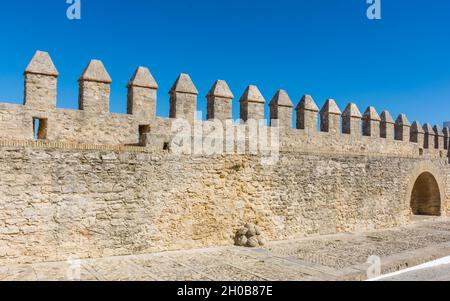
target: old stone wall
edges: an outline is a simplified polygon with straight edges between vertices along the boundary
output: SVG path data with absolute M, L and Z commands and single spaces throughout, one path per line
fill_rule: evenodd
M 171 118 L 155 117 L 157 83 L 147 68 L 139 67 L 128 84 L 128 114 L 113 114 L 108 111 L 111 79 L 102 63 L 97 60 L 92 60 L 80 78 L 79 110 L 56 109 L 58 73 L 47 53 L 37 52 L 25 72 L 25 105 L 0 104 L 0 262 L 19 262 L 65 260 L 71 255 L 82 258 L 133 254 L 231 244 L 236 230 L 249 222 L 259 225 L 270 241 L 313 235 L 391 227 L 406 224 L 412 215 L 411 196 L 416 180 L 425 172 L 432 186 L 414 190 L 414 199 L 424 199 L 429 195 L 439 203 L 437 215 L 450 214 L 450 170 L 448 160 L 449 130 L 426 124 L 422 127 L 416 120 L 412 125 L 403 113 L 394 121 L 386 110 L 379 115 L 374 107 L 369 107 L 362 116 L 356 104 L 350 104 L 343 114 L 333 99 L 329 99 L 320 111 L 311 96 L 305 95 L 295 109 L 286 91 L 278 91 L 270 103 L 271 122 L 254 132 L 254 125 L 264 116 L 265 100 L 256 86 L 249 86 L 240 99 L 242 122 L 233 124 L 218 136 L 217 141 L 232 141 L 234 151 L 239 143 L 249 146 L 267 129 L 272 138 L 280 134 L 273 164 L 263 164 L 261 143 L 256 153 L 246 150 L 242 153 L 225 153 L 226 146 L 216 155 L 199 152 L 179 154 L 172 148 L 174 122 L 185 118 L 189 129 L 193 126 L 209 132 L 211 124 L 204 121 L 194 121 L 198 92 L 188 74 L 181 74 L 170 91 Z M 224 121 L 230 118 L 233 95 L 225 81 L 217 81 L 208 95 L 208 115 Z M 297 113 L 297 129 L 291 128 L 294 109 Z M 188 132 L 188 141 L 197 140 Z M 245 132 L 244 137 L 238 137 L 237 132 Z
M 274 166 L 261 166 L 259 156 L 179 156 L 164 152 L 104 151 L 3 146 L 0 151 L 0 262 L 18 262 L 42 260 L 65 260 L 68 256 L 93 257 L 130 254 L 232 244 L 234 231 L 247 222 L 257 223 L 271 241 L 311 235 L 335 233 L 341 231 L 358 231 L 402 225 L 408 222 L 411 212 L 407 192 L 410 172 L 423 161 L 402 157 L 320 154 L 287 152 L 282 154 L 279 163 Z M 444 170 L 447 164 L 445 160 L 425 161 L 439 170 Z

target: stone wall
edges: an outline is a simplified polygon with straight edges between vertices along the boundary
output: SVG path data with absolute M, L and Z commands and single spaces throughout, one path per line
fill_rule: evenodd
M 435 170 L 446 170 L 447 160 L 424 160 L 386 156 L 371 156 L 284 152 L 276 166 L 261 166 L 259 156 L 178 156 L 166 152 L 126 151 L 102 151 L 30 147 L 2 146 L 0 152 L 0 262 L 21 262 L 41 260 L 65 260 L 68 256 L 91 257 L 131 254 L 232 244 L 235 231 L 248 221 L 259 225 L 270 240 L 277 240 L 347 231 L 359 231 L 403 225 L 408 222 L 411 212 L 407 193 L 410 174 L 418 164 L 425 162 Z M 434 175 L 441 180 L 447 176 L 443 173 Z
M 432 190 L 441 193 L 437 197 L 442 203 L 440 215 L 450 214 L 450 170 L 448 160 L 449 130 L 427 124 L 423 127 L 416 121 L 412 126 L 402 113 L 395 122 L 386 110 L 379 116 L 374 107 L 368 107 L 363 116 L 355 104 L 350 104 L 343 113 L 331 98 L 320 111 L 311 96 L 304 96 L 297 106 L 297 129 L 292 128 L 293 103 L 285 91 L 278 91 L 270 103 L 271 120 L 269 129 L 279 133 L 279 160 L 272 165 L 262 165 L 262 157 L 247 151 L 239 155 L 176 155 L 171 147 L 173 122 L 183 117 L 193 126 L 208 128 L 208 122 L 194 120 L 198 92 L 188 74 L 180 75 L 171 90 L 171 118 L 155 117 L 157 83 L 147 68 L 139 67 L 128 85 L 128 114 L 113 114 L 109 112 L 110 77 L 100 61 L 92 60 L 80 78 L 80 110 L 56 109 L 56 86 L 58 74 L 48 54 L 38 51 L 25 72 L 25 105 L 0 104 L 0 263 L 63 260 L 72 255 L 82 258 L 132 254 L 232 244 L 235 231 L 248 222 L 259 224 L 269 241 L 348 231 L 360 231 L 404 225 L 412 215 L 411 195 L 415 181 L 424 172 L 429 172 L 439 185 Z M 221 139 L 244 128 L 246 145 L 255 139 L 250 131 L 251 124 L 264 116 L 265 100 L 256 86 L 249 86 L 240 99 L 242 123 L 232 125 Z M 230 118 L 233 95 L 225 81 L 217 81 L 208 95 L 208 116 L 224 121 Z M 34 133 L 36 120 L 45 125 L 37 138 Z M 231 137 L 232 143 L 238 143 L 241 138 Z

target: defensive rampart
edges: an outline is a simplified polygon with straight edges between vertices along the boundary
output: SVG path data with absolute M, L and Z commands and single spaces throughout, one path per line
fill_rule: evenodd
M 248 147 L 253 142 L 252 121 L 264 119 L 265 100 L 255 86 L 249 86 L 240 99 L 240 124 L 228 122 L 232 117 L 231 106 L 234 96 L 224 81 L 217 81 L 207 96 L 208 119 L 229 124 L 225 130 L 220 129 L 215 141 L 224 142 L 223 152 L 195 152 L 195 140 L 204 148 L 212 142 L 205 137 L 195 138 L 195 127 L 206 133 L 211 125 L 205 121 L 195 121 L 198 92 L 188 75 L 180 75 L 170 92 L 170 118 L 155 117 L 157 85 L 148 69 L 139 67 L 128 86 L 128 114 L 113 114 L 109 112 L 109 98 L 111 79 L 100 61 L 91 61 L 79 81 L 79 110 L 56 109 L 58 73 L 47 53 L 37 52 L 25 72 L 25 97 L 23 105 L 0 104 L 0 262 L 19 262 L 65 260 L 70 256 L 99 257 L 232 244 L 235 231 L 248 222 L 259 224 L 268 240 L 279 240 L 313 235 L 391 227 L 408 223 L 412 215 L 448 215 L 450 207 L 450 170 L 448 165 L 449 129 L 416 122 L 410 123 L 404 114 L 394 120 L 386 110 L 380 114 L 372 107 L 361 113 L 355 104 L 348 104 L 343 113 L 331 98 L 320 111 L 311 96 L 303 96 L 296 109 L 286 92 L 278 91 L 270 103 L 270 125 L 258 127 L 257 137 L 266 127 L 269 136 L 280 138 L 270 142 L 270 148 L 277 146 L 276 160 L 264 165 L 262 141 L 256 143 L 256 151 L 236 151 L 241 141 Z M 181 119 L 192 126 L 192 153 L 175 151 L 173 141 L 177 135 L 173 125 Z M 292 127 L 294 109 L 296 113 L 296 128 Z M 232 141 L 231 148 L 227 149 L 227 141 Z M 242 128 L 244 135 L 237 135 Z

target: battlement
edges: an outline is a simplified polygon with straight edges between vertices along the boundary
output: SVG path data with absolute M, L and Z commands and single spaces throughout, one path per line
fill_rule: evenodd
M 169 118 L 156 117 L 156 109 L 158 85 L 148 68 L 139 67 L 132 76 L 127 86 L 127 114 L 114 114 L 109 111 L 110 95 L 112 80 L 102 62 L 98 60 L 92 60 L 79 78 L 79 110 L 57 109 L 57 81 L 59 74 L 48 53 L 37 51 L 24 73 L 25 80 L 23 105 L 0 104 L 0 140 L 45 141 L 55 143 L 109 145 L 161 148 L 168 143 L 172 135 L 171 126 L 173 120 L 183 118 L 191 124 L 206 122 L 194 119 L 197 109 L 198 91 L 189 75 L 181 74 L 176 80 L 170 91 L 170 107 Z M 383 111 L 380 115 L 375 107 L 369 107 L 362 113 L 355 103 L 348 104 L 342 112 L 334 99 L 328 99 L 323 107 L 319 109 L 312 96 L 304 95 L 296 107 L 286 91 L 278 90 L 269 103 L 270 127 L 276 127 L 280 131 L 282 151 L 344 151 L 352 153 L 363 153 L 392 154 L 404 156 L 428 156 L 442 158 L 448 157 L 450 129 L 427 124 L 421 125 L 417 120 L 411 124 L 405 115 L 401 114 L 394 120 L 388 111 Z M 224 122 L 232 119 L 232 103 L 235 97 L 230 88 L 224 80 L 217 80 L 207 95 L 207 119 Z M 233 131 L 240 126 L 245 126 L 252 120 L 264 120 L 266 101 L 256 86 L 249 85 L 240 98 L 240 122 L 233 123 Z M 294 112 L 296 112 L 296 127 L 292 127 Z
M 156 117 L 156 108 L 158 84 L 148 68 L 139 67 L 128 82 L 127 114 L 112 114 L 109 109 L 112 79 L 101 61 L 92 60 L 79 78 L 79 110 L 57 109 L 57 81 L 59 74 L 48 53 L 38 51 L 25 69 L 24 105 L 0 104 L 0 244 L 0 264 L 65 260 L 70 256 L 93 258 L 206 247 L 233 244 L 234 233 L 247 223 L 258 224 L 270 240 L 296 239 L 305 236 L 362 231 L 406 225 L 412 215 L 449 216 L 450 210 L 449 127 L 412 122 L 402 113 L 395 120 L 389 112 L 370 107 L 361 111 L 355 103 L 348 104 L 344 110 L 332 99 L 328 99 L 322 108 L 318 107 L 312 96 L 304 95 L 296 106 L 286 91 L 278 90 L 269 103 L 270 124 L 265 119 L 266 100 L 256 86 L 249 85 L 240 98 L 240 122 L 232 121 L 232 105 L 235 95 L 225 81 L 216 81 L 207 95 L 207 121 L 196 120 L 198 91 L 189 75 L 181 73 L 170 90 L 170 118 Z M 186 146 L 187 152 L 177 152 L 176 146 Z M 292 126 L 295 114 L 296 126 Z

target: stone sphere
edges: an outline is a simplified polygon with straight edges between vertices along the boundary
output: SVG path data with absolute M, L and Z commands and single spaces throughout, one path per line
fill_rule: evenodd
M 239 231 L 238 229 L 237 236 L 245 236 L 247 234 L 248 230 L 247 228 L 241 228 Z
M 266 241 L 262 234 L 261 228 L 256 225 L 251 223 L 246 223 L 245 226 L 237 231 L 235 237 L 235 244 L 238 246 L 244 246 L 254 248 L 266 245 Z
M 246 234 L 249 238 L 256 235 L 256 229 L 254 225 L 249 225 L 249 227 L 247 227 L 248 230 Z
M 248 240 L 246 236 L 241 236 L 237 238 L 236 241 L 236 245 L 241 246 L 246 246 L 248 242 Z
M 266 240 L 260 235 L 258 237 L 257 235 L 258 242 L 260 246 L 264 246 L 266 244 Z
M 259 246 L 259 242 L 257 237 L 254 236 L 254 237 L 249 238 L 247 242 L 247 246 L 253 248 L 257 247 Z

